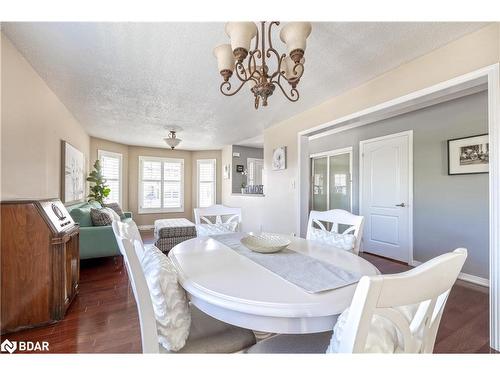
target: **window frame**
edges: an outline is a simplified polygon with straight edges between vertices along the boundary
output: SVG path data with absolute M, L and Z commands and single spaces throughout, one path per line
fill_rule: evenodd
M 98 150 L 98 157 L 96 158 L 102 162 L 102 157 L 105 156 L 117 158 L 119 159 L 119 177 L 118 181 L 119 185 L 119 198 L 117 203 L 121 206 L 123 206 L 123 154 L 115 152 L 99 149 Z
M 213 163 L 214 169 L 213 182 L 214 186 L 213 193 L 213 205 L 217 204 L 217 160 L 214 158 L 208 158 L 206 159 L 197 159 L 196 183 L 196 196 L 197 198 L 196 203 L 196 207 L 201 208 L 200 203 L 200 164 L 206 163 L 208 162 Z
M 138 181 L 138 213 L 141 214 L 168 213 L 175 213 L 184 212 L 185 204 L 185 184 L 184 186 L 185 178 L 184 174 L 185 172 L 185 168 L 184 159 L 180 158 L 169 158 L 146 156 L 139 156 L 139 161 L 138 168 L 139 166 Z M 161 162 L 160 196 L 161 202 L 161 208 L 143 208 L 143 162 L 145 161 Z M 164 162 L 181 163 L 180 194 L 180 200 L 181 204 L 180 207 L 170 208 L 163 208 L 164 202 Z

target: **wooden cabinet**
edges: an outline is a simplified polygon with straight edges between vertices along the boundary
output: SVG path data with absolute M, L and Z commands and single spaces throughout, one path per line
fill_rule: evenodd
M 75 224 L 62 203 L 56 199 L 39 201 L 13 201 L 1 203 L 1 321 L 1 333 L 5 333 L 52 323 L 64 318 L 67 309 L 78 292 L 79 268 L 79 226 Z

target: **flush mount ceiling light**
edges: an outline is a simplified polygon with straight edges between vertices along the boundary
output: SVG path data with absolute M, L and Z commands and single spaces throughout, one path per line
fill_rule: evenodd
M 255 22 L 230 22 L 225 25 L 225 32 L 230 37 L 231 44 L 224 44 L 217 46 L 214 50 L 214 54 L 217 59 L 219 71 L 224 80 L 220 86 L 220 91 L 227 96 L 234 96 L 248 82 L 250 89 L 254 96 L 254 104 L 257 110 L 261 99 L 263 106 L 267 106 L 268 97 L 272 95 L 277 85 L 288 100 L 295 102 L 300 98 L 297 86 L 304 72 L 304 55 L 306 47 L 306 40 L 311 32 L 311 24 L 307 22 L 291 22 L 282 27 L 280 33 L 280 40 L 285 43 L 288 54 L 279 54 L 272 46 L 272 26 L 279 26 L 279 22 L 274 21 L 269 23 L 266 34 L 266 22 L 260 22 L 261 30 L 259 35 Z M 241 82 L 235 90 L 231 92 L 232 86 L 229 80 L 236 69 L 236 78 Z M 276 71 L 270 73 L 267 58 L 276 63 Z M 289 84 L 289 95 L 283 86 L 282 79 Z M 253 38 L 255 38 L 254 50 L 250 50 L 250 45 Z M 269 46 L 266 50 L 266 39 Z
M 168 135 L 166 139 L 165 137 L 164 140 L 167 144 L 172 150 L 176 148 L 182 140 L 176 137 L 176 131 L 174 130 L 170 130 Z

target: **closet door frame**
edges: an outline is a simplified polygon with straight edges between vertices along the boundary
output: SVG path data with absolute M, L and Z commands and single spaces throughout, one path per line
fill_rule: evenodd
M 330 206 L 330 156 L 336 156 L 345 154 L 349 154 L 349 181 L 350 185 L 349 208 L 349 212 L 352 212 L 353 204 L 353 186 L 352 188 L 353 180 L 353 146 L 348 147 L 312 154 L 310 156 L 311 164 L 310 189 L 311 193 L 310 200 L 310 210 L 312 209 L 313 197 L 314 190 L 312 187 L 313 182 L 314 166 L 314 159 L 322 158 L 323 157 L 327 157 L 327 206 L 328 210 L 332 209 Z

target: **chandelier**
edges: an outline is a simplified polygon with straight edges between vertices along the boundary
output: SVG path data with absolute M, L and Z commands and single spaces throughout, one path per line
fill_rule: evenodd
M 171 149 L 173 150 L 178 146 L 181 141 L 181 139 L 177 138 L 176 135 L 176 131 L 174 130 L 170 130 L 168 135 L 166 139 L 165 137 L 164 140 Z
M 266 22 L 260 22 L 260 35 L 254 22 L 230 22 L 225 25 L 225 32 L 230 37 L 231 44 L 224 44 L 217 46 L 214 50 L 214 54 L 217 59 L 219 72 L 223 78 L 220 88 L 221 93 L 227 96 L 232 96 L 239 92 L 247 82 L 254 97 L 254 104 L 257 109 L 261 100 L 263 106 L 267 106 L 269 98 L 273 93 L 277 86 L 288 100 L 295 102 L 300 98 L 297 86 L 304 72 L 304 56 L 307 38 L 311 32 L 311 24 L 307 22 L 291 22 L 282 27 L 280 33 L 280 40 L 285 43 L 288 54 L 279 54 L 272 44 L 272 26 L 279 26 L 279 22 L 274 21 L 269 23 L 266 30 Z M 232 85 L 229 80 L 234 72 L 239 81 L 238 86 L 232 91 Z M 276 69 L 273 73 L 269 71 L 270 63 L 275 62 Z M 254 50 L 250 50 L 250 45 L 253 38 L 255 38 Z M 268 46 L 266 50 L 266 40 Z

